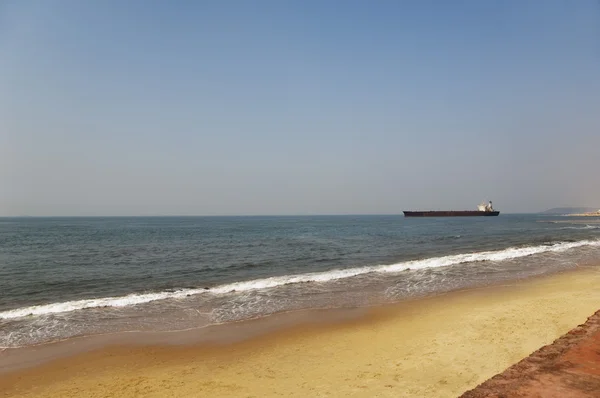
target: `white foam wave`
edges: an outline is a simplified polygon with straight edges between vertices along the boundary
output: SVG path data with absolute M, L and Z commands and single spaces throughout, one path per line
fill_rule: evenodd
M 130 294 L 125 296 L 89 299 L 40 305 L 0 312 L 0 319 L 11 319 L 30 316 L 35 316 L 61 313 L 91 308 L 106 307 L 123 307 L 151 302 L 170 298 L 175 299 L 207 291 L 204 289 L 180 289 L 180 290 L 140 294 Z
M 587 225 L 583 226 L 576 226 L 578 227 L 572 226 L 565 227 L 559 228 L 563 230 L 566 229 L 585 230 L 600 229 L 600 225 Z
M 229 293 L 265 289 L 291 284 L 314 282 L 325 282 L 343 279 L 370 273 L 398 273 L 409 269 L 413 270 L 442 267 L 465 263 L 488 261 L 504 261 L 549 252 L 562 252 L 584 246 L 600 246 L 600 240 L 583 240 L 574 242 L 563 242 L 550 245 L 543 245 L 518 248 L 513 247 L 497 251 L 488 251 L 445 256 L 410 261 L 387 265 L 368 266 L 294 275 L 279 276 L 232 283 L 214 287 L 209 289 L 199 288 L 141 294 L 131 294 L 126 296 L 90 299 L 26 307 L 0 312 L 0 319 L 11 319 L 60 313 L 99 307 L 124 307 L 167 299 L 179 299 L 192 295 L 204 293 L 221 295 Z

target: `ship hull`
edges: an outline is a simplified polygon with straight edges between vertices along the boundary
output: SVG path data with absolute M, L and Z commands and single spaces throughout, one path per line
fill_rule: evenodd
M 498 216 L 500 212 L 498 211 L 403 211 L 405 217 L 458 217 L 481 216 Z

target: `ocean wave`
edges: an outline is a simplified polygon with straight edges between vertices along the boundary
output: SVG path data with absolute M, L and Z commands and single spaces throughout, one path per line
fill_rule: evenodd
M 397 273 L 409 270 L 417 270 L 443 267 L 466 263 L 489 261 L 504 261 L 539 254 L 553 252 L 557 253 L 585 246 L 600 246 L 600 240 L 582 240 L 571 242 L 564 242 L 524 247 L 513 247 L 497 251 L 487 251 L 444 256 L 409 261 L 386 265 L 367 266 L 293 275 L 278 276 L 252 280 L 236 282 L 208 288 L 190 288 L 140 294 L 133 294 L 117 297 L 87 299 L 27 307 L 0 312 L 0 319 L 13 319 L 31 316 L 40 316 L 101 307 L 124 307 L 142 304 L 165 299 L 182 299 L 191 295 L 204 294 L 211 294 L 220 295 L 229 293 L 274 288 L 285 285 L 303 283 L 321 283 L 343 279 L 371 273 Z
M 441 236 L 433 238 L 434 241 L 440 241 L 453 240 L 460 239 L 462 235 L 458 234 L 454 234 L 456 235 Z
M 569 226 L 560 228 L 558 229 L 565 230 L 563 229 L 582 230 L 596 230 L 600 229 L 600 225 L 587 225 L 583 226 Z

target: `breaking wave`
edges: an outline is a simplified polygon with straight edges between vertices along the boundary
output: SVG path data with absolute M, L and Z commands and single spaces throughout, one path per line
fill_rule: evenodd
M 600 229 L 600 225 L 587 225 L 583 226 L 571 226 L 559 228 L 562 230 L 566 229 L 581 230 L 593 230 Z
M 583 240 L 572 242 L 561 242 L 548 245 L 543 245 L 523 247 L 511 247 L 503 250 L 478 252 L 444 256 L 401 262 L 396 264 L 367 266 L 344 269 L 336 269 L 328 271 L 291 275 L 278 276 L 238 282 L 207 288 L 191 288 L 139 294 L 131 294 L 123 296 L 79 300 L 26 307 L 0 312 L 0 319 L 12 319 L 61 313 L 92 308 L 105 307 L 124 307 L 142 304 L 164 299 L 182 299 L 191 295 L 206 294 L 221 295 L 229 293 L 274 288 L 285 285 L 301 283 L 321 283 L 338 280 L 371 273 L 397 273 L 408 270 L 417 270 L 443 267 L 466 263 L 489 261 L 504 261 L 539 254 L 553 252 L 557 253 L 585 246 L 600 246 L 600 240 Z

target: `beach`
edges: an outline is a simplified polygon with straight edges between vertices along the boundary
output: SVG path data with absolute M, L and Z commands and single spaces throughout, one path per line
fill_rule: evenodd
M 221 333 L 216 329 L 211 333 L 224 339 L 193 341 L 194 331 L 171 333 L 159 343 L 147 335 L 124 337 L 79 353 L 76 346 L 85 347 L 85 339 L 64 343 L 59 354 L 52 360 L 19 369 L 7 370 L 7 356 L 17 363 L 22 355 L 4 352 L 4 372 L 0 377 L 0 390 L 5 397 L 153 396 L 158 397 L 210 396 L 229 397 L 296 396 L 336 396 L 453 397 L 471 389 L 582 323 L 600 307 L 600 271 L 591 266 L 547 276 L 511 282 L 495 286 L 464 290 L 373 308 L 346 312 L 333 310 L 271 316 L 262 320 L 223 326 Z M 36 351 L 26 354 L 35 357 Z
M 600 187 L 586 176 L 600 169 L 598 52 L 599 1 L 544 4 L 544 10 L 521 2 L 481 3 L 378 2 L 215 2 L 0 1 L 0 188 L 0 398 L 178 397 L 464 397 L 475 398 L 491 393 L 507 398 L 532 390 L 531 380 L 555 388 L 544 369 L 559 369 L 565 386 L 575 380 L 594 393 L 600 390 L 600 370 L 587 378 L 600 362 Z M 565 338 L 559 350 L 553 343 L 575 330 L 579 339 Z

